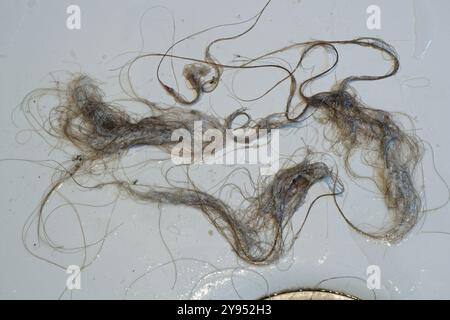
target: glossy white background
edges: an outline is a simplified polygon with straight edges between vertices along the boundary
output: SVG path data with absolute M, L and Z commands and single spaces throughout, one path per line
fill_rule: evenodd
M 380 266 L 382 289 L 375 290 L 376 298 L 450 298 L 450 256 L 448 251 L 450 222 L 448 206 L 432 212 L 403 244 L 391 247 L 364 239 L 350 230 L 339 216 L 330 199 L 324 200 L 315 206 L 305 229 L 295 247 L 279 264 L 265 267 L 251 267 L 237 260 L 228 245 L 198 212 L 188 208 L 164 206 L 160 215 L 157 206 L 120 199 L 114 205 L 100 208 L 80 206 L 89 240 L 95 242 L 104 235 L 109 216 L 113 212 L 110 228 L 119 227 L 109 234 L 100 251 L 92 250 L 88 257 L 98 257 L 81 275 L 81 289 L 64 293 L 62 298 L 248 298 L 252 299 L 292 288 L 313 287 L 324 280 L 320 287 L 344 292 L 363 298 L 375 298 L 365 283 L 367 265 Z M 26 251 L 22 239 L 22 228 L 49 186 L 54 170 L 39 163 L 5 159 L 53 160 L 68 161 L 74 155 L 53 149 L 39 136 L 26 130 L 30 128 L 18 106 L 25 95 L 33 89 L 51 86 L 53 80 L 67 80 L 63 71 L 84 72 L 103 82 L 106 94 L 110 99 L 123 97 L 118 84 L 117 67 L 140 52 L 163 52 L 176 39 L 218 24 L 244 21 L 263 7 L 264 1 L 88 1 L 8 1 L 0 2 L 0 85 L 1 127 L 0 161 L 2 210 L 0 216 L 0 298 L 58 298 L 64 290 L 67 275 L 64 270 L 35 258 Z M 271 3 L 255 28 L 243 38 L 216 46 L 213 53 L 222 62 L 230 63 L 235 55 L 250 57 L 300 41 L 315 39 L 339 40 L 362 36 L 380 37 L 394 45 L 400 55 L 401 69 L 395 77 L 377 83 L 355 84 L 362 99 L 368 104 L 387 110 L 408 113 L 414 121 L 417 134 L 433 147 L 436 167 L 444 180 L 450 181 L 448 139 L 450 135 L 448 73 L 450 69 L 448 37 L 450 5 L 449 1 L 348 1 L 277 1 Z M 335 80 L 353 73 L 385 70 L 386 64 L 378 54 L 355 48 L 342 48 L 342 60 L 336 73 L 323 82 L 323 89 L 329 88 Z M 359 189 L 347 179 L 348 195 L 344 200 L 344 208 L 355 221 L 370 222 L 372 216 L 385 210 L 374 194 Z M 446 201 L 447 189 L 434 170 L 429 145 L 423 162 L 427 208 L 437 207 Z M 79 245 L 79 228 L 70 209 L 65 205 L 48 225 L 59 242 Z M 175 53 L 200 58 L 205 46 L 214 39 L 239 33 L 247 24 L 214 30 L 180 44 Z M 155 62 L 150 60 L 143 63 L 134 76 L 140 93 L 155 101 L 172 102 L 158 86 L 154 72 Z M 249 73 L 236 80 L 234 91 L 244 97 L 254 96 L 273 82 L 277 74 L 267 71 L 253 74 Z M 214 110 L 223 116 L 240 106 L 223 87 L 194 106 L 201 110 Z M 115 200 L 113 189 L 85 193 L 70 185 L 60 190 L 74 203 L 99 204 Z M 257 116 L 282 110 L 287 87 L 284 85 L 263 100 L 245 104 Z M 280 137 L 282 152 L 288 154 L 302 146 L 301 139 L 312 142 L 319 133 L 306 127 L 294 134 Z M 63 255 L 37 245 L 32 249 L 65 265 L 81 263 L 82 254 Z M 200 183 L 218 182 L 227 169 L 218 167 L 201 167 L 196 169 Z M 66 25 L 66 9 L 72 3 L 81 7 L 81 30 L 67 30 Z M 371 3 L 381 7 L 382 30 L 368 30 L 366 9 Z M 160 181 L 157 161 L 137 176 L 150 184 Z M 133 150 L 126 158 L 145 157 L 151 150 Z M 314 63 L 326 64 L 325 56 L 319 54 Z M 170 76 L 170 65 L 166 63 L 163 73 Z M 327 190 L 318 186 L 314 191 L 316 195 Z M 323 151 L 323 146 L 316 141 L 315 149 Z M 173 257 L 178 267 L 175 280 Z M 223 80 L 230 86 L 232 75 Z

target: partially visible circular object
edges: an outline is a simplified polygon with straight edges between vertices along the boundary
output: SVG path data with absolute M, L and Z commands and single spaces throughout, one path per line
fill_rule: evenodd
M 281 293 L 273 295 L 264 299 L 266 300 L 358 300 L 358 298 L 344 293 L 325 290 L 323 289 L 306 289 L 302 290 Z

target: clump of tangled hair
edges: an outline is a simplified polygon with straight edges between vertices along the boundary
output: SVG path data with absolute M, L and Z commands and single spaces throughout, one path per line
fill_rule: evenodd
M 172 132 L 177 129 L 183 128 L 193 133 L 194 121 L 201 121 L 206 128 L 224 129 L 223 123 L 216 118 L 199 111 L 182 109 L 174 107 L 161 108 L 155 104 L 145 100 L 140 101 L 150 108 L 152 115 L 139 118 L 131 116 L 119 108 L 104 101 L 104 96 L 99 87 L 92 79 L 85 75 L 79 75 L 68 83 L 65 97 L 62 105 L 56 108 L 57 119 L 52 129 L 60 137 L 70 141 L 88 159 L 99 159 L 109 156 L 122 153 L 130 148 L 141 145 L 154 146 L 169 150 L 176 142 L 171 140 Z
M 374 179 L 378 188 L 383 195 L 388 208 L 392 213 L 389 225 L 379 232 L 366 232 L 356 228 L 348 221 L 350 225 L 365 235 L 393 243 L 400 241 L 415 226 L 421 211 L 421 201 L 420 196 L 414 184 L 414 173 L 422 156 L 422 145 L 419 139 L 413 134 L 406 133 L 395 121 L 389 112 L 368 107 L 361 101 L 350 87 L 350 83 L 357 81 L 373 81 L 389 77 L 395 74 L 399 68 L 399 61 L 394 48 L 379 39 L 369 38 L 361 38 L 357 41 L 362 45 L 371 47 L 388 55 L 393 66 L 387 74 L 376 76 L 351 76 L 344 79 L 337 84 L 334 90 L 327 92 L 320 92 L 310 96 L 304 95 L 304 89 L 306 85 L 330 71 L 330 69 L 303 82 L 300 86 L 300 94 L 306 105 L 304 110 L 298 119 L 309 111 L 313 112 L 314 117 L 322 123 L 329 124 L 330 133 L 325 136 L 331 143 L 335 152 L 343 155 L 346 170 L 354 178 L 359 177 L 352 169 L 350 165 L 350 159 L 353 153 L 357 150 L 361 151 L 364 161 L 374 167 L 375 171 Z M 316 45 L 332 46 L 330 43 L 320 43 L 312 45 L 305 50 L 305 54 Z
M 221 64 L 213 56 L 210 49 L 216 43 L 235 39 L 249 32 L 259 20 L 270 0 L 256 16 L 253 24 L 243 32 L 233 36 L 212 41 L 206 48 L 203 60 L 169 54 L 174 46 L 189 38 L 178 41 L 164 53 L 152 53 L 139 55 L 122 67 L 119 79 L 123 80 L 124 75 L 128 81 L 130 102 L 142 104 L 149 110 L 149 114 L 133 115 L 119 106 L 107 101 L 98 84 L 85 74 L 76 75 L 64 86 L 56 90 L 61 101 L 51 112 L 48 133 L 74 146 L 78 153 L 73 166 L 56 181 L 44 198 L 39 209 L 40 214 L 51 194 L 66 180 L 84 172 L 89 163 L 118 156 L 137 146 L 152 146 L 169 153 L 177 142 L 172 139 L 174 130 L 183 129 L 194 135 L 196 121 L 201 121 L 203 129 L 217 129 L 225 136 L 237 118 L 243 116 L 248 120 L 238 129 L 280 129 L 300 125 L 311 115 L 326 126 L 325 137 L 331 144 L 331 151 L 343 158 L 346 170 L 352 178 L 359 178 L 350 165 L 350 159 L 357 151 L 362 153 L 364 160 L 374 168 L 374 180 L 390 212 L 390 221 L 386 226 L 375 232 L 363 230 L 355 226 L 344 214 L 337 203 L 336 196 L 344 191 L 343 186 L 336 174 L 324 162 L 314 162 L 307 156 L 305 160 L 290 167 L 280 169 L 273 177 L 264 179 L 257 187 L 253 196 L 245 199 L 247 203 L 235 209 L 224 201 L 194 186 L 189 188 L 143 185 L 116 180 L 96 185 L 95 189 L 112 184 L 133 199 L 151 203 L 188 206 L 200 210 L 230 244 L 237 256 L 252 264 L 267 264 L 275 262 L 292 246 L 303 226 L 296 232 L 289 232 L 293 215 L 302 206 L 311 187 L 321 181 L 327 181 L 332 196 L 345 221 L 355 230 L 368 237 L 395 243 L 404 238 L 416 224 L 421 212 L 421 199 L 414 182 L 414 174 L 422 155 L 422 144 L 416 136 L 405 132 L 389 112 L 369 107 L 360 100 L 350 84 L 357 81 L 375 81 L 393 76 L 399 70 L 399 61 L 394 48 L 382 40 L 374 38 L 361 38 L 339 41 L 309 41 L 293 44 L 238 64 Z M 254 121 L 244 108 L 233 111 L 224 119 L 190 108 L 201 99 L 203 94 L 212 93 L 218 86 L 224 70 L 271 68 L 283 71 L 286 75 L 256 100 L 262 97 L 286 80 L 290 81 L 289 91 L 283 109 Z M 386 74 L 374 76 L 365 75 L 351 76 L 340 81 L 329 91 L 306 95 L 305 88 L 314 81 L 330 73 L 338 65 L 339 57 L 337 48 L 341 45 L 352 45 L 373 49 L 386 55 L 392 63 L 391 68 Z M 130 70 L 136 61 L 146 58 L 161 58 L 157 71 L 158 81 L 168 95 L 183 107 L 160 105 L 152 102 L 137 94 L 130 78 Z M 335 59 L 329 68 L 298 84 L 294 74 L 301 67 L 305 57 L 316 48 L 322 48 L 334 54 Z M 192 94 L 190 98 L 163 82 L 158 73 L 164 58 L 178 59 L 190 62 L 183 68 L 183 76 Z M 292 49 L 300 51 L 297 64 L 288 68 L 276 63 L 256 64 L 277 54 Z M 295 107 L 291 107 L 297 94 L 301 102 Z M 302 105 L 301 112 L 293 111 Z
M 335 195 L 343 192 L 343 187 L 337 178 L 326 164 L 322 162 L 313 162 L 307 157 L 304 161 L 292 166 L 280 170 L 272 177 L 264 179 L 258 183 L 254 195 L 246 199 L 249 205 L 235 209 L 220 199 L 195 187 L 189 188 L 173 187 L 169 188 L 155 187 L 144 185 L 137 185 L 119 181 L 98 185 L 97 188 L 107 185 L 114 185 L 120 190 L 125 192 L 132 198 L 139 201 L 152 203 L 188 206 L 200 210 L 228 242 L 239 257 L 252 264 L 269 264 L 278 260 L 293 244 L 302 228 L 293 234 L 289 227 L 292 218 L 297 211 L 304 203 L 309 190 L 313 185 L 324 180 L 328 185 L 331 191 L 330 195 Z
M 232 129 L 233 121 L 240 116 L 247 116 L 247 123 L 238 129 L 266 129 L 279 128 L 289 123 L 284 120 L 280 120 L 280 116 L 271 115 L 267 117 L 253 121 L 244 109 L 238 109 L 222 120 L 216 117 L 197 110 L 166 106 L 160 106 L 145 99 L 134 99 L 133 101 L 143 104 L 151 110 L 151 115 L 142 117 L 132 116 L 118 107 L 104 101 L 104 95 L 97 83 L 87 75 L 81 74 L 69 81 L 63 92 L 60 104 L 52 110 L 50 134 L 69 142 L 78 149 L 84 160 L 91 161 L 121 154 L 136 146 L 152 146 L 160 148 L 169 153 L 173 146 L 179 142 L 174 140 L 172 135 L 175 130 L 185 129 L 194 137 L 194 125 L 195 121 L 201 121 L 203 130 L 214 129 L 219 130 L 225 139 L 228 129 Z

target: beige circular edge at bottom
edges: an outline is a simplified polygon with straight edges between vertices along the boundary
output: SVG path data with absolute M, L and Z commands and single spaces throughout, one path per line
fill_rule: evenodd
M 267 300 L 358 300 L 358 298 L 343 293 L 324 290 L 312 289 L 303 290 L 287 292 L 276 294 L 263 299 Z

